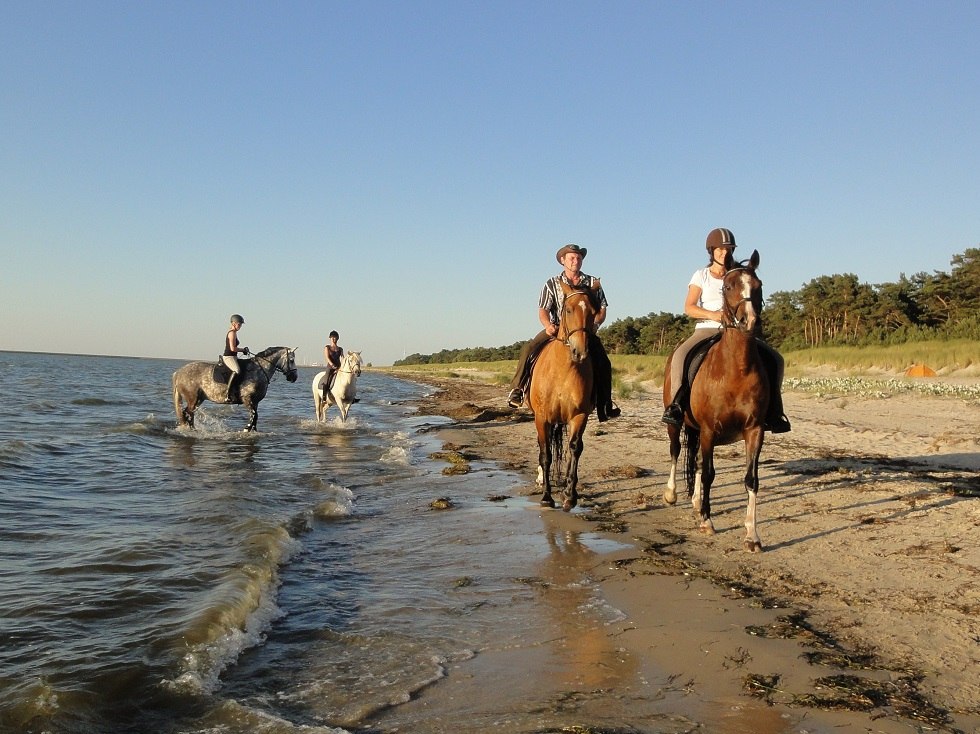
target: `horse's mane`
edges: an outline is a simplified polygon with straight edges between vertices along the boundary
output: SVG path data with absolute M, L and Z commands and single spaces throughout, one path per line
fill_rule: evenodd
M 280 346 L 273 346 L 265 349 L 260 352 L 256 353 L 256 356 L 267 357 L 276 352 L 281 350 L 286 349 L 286 347 Z

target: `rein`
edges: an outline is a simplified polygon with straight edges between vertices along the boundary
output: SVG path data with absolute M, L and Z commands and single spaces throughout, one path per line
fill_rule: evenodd
M 350 374 L 355 374 L 354 368 L 350 366 L 350 362 L 354 361 L 345 356 L 344 360 L 340 367 L 337 370 L 337 372 L 346 372 Z
M 258 363 L 260 359 L 265 362 L 269 367 L 269 371 L 260 364 L 257 364 L 265 376 L 268 383 L 271 383 L 277 370 L 283 371 L 278 364 L 279 360 L 274 361 L 267 357 L 260 354 L 253 354 L 253 362 Z

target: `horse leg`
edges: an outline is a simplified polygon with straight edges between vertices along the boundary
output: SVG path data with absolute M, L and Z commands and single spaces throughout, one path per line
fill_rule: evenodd
M 713 439 L 702 433 L 701 440 L 701 471 L 696 483 L 699 487 L 696 491 L 700 495 L 698 505 L 695 509 L 698 515 L 700 531 L 707 535 L 714 535 L 715 531 L 710 515 L 710 491 L 715 475 L 715 471 L 713 463 Z
M 746 532 L 744 547 L 748 552 L 761 552 L 763 548 L 757 529 L 757 518 L 756 513 L 759 482 L 759 460 L 764 439 L 764 433 L 762 427 L 757 427 L 746 438 L 746 472 L 744 480 L 744 484 L 748 497 L 745 522 Z
M 545 421 L 538 419 L 536 423 L 537 436 L 539 448 L 539 475 L 542 479 L 543 493 L 540 502 L 542 506 L 554 508 L 555 504 L 551 492 L 551 479 L 550 475 L 551 461 L 551 447 L 550 443 L 551 427 Z
M 674 505 L 677 499 L 676 488 L 676 477 L 678 460 L 681 448 L 680 435 L 680 427 L 668 424 L 667 429 L 670 447 L 670 469 L 666 489 L 663 495 L 665 502 L 670 505 Z
M 252 403 L 251 401 L 243 401 L 243 402 L 249 411 L 250 415 L 249 421 L 243 430 L 246 432 L 250 432 L 257 429 L 258 416 L 257 405 Z
M 185 394 L 186 406 L 182 411 L 189 427 L 193 429 L 194 427 L 194 418 L 196 409 L 202 401 L 199 396 L 196 396 L 188 398 Z
M 568 453 L 566 468 L 566 484 L 564 494 L 565 498 L 562 509 L 567 512 L 574 508 L 578 503 L 577 485 L 578 479 L 577 470 L 580 456 L 584 448 L 583 436 L 587 421 L 588 415 L 581 415 L 575 417 L 568 429 L 570 436 L 567 449 Z

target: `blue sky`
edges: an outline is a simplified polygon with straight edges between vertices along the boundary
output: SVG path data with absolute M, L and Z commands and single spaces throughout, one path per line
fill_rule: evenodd
M 511 344 L 537 332 L 536 301 L 542 281 L 560 270 L 553 255 L 569 241 L 589 248 L 584 271 L 604 278 L 611 320 L 662 311 L 681 312 L 688 277 L 702 263 L 705 234 L 718 225 L 734 230 L 742 258 L 758 248 L 767 292 L 796 289 L 820 274 L 853 273 L 866 283 L 894 282 L 903 273 L 950 271 L 950 257 L 980 243 L 980 54 L 976 42 L 980 5 L 975 2 L 240 2 L 8 2 L 0 13 L 0 349 L 205 359 L 218 355 L 231 312 L 244 314 L 243 344 L 298 346 L 302 362 L 319 361 L 329 329 L 376 366 L 438 349 Z

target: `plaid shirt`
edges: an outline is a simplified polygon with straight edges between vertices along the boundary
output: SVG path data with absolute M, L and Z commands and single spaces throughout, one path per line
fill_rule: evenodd
M 560 285 L 562 281 L 575 288 L 592 288 L 597 278 L 580 272 L 580 279 L 577 287 L 565 276 L 563 271 L 546 282 L 542 288 L 539 299 L 539 308 L 548 311 L 551 323 L 557 326 L 561 323 L 559 315 L 562 309 L 565 296 Z M 593 304 L 597 310 L 608 306 L 604 292 L 600 284 L 598 291 L 593 294 Z

